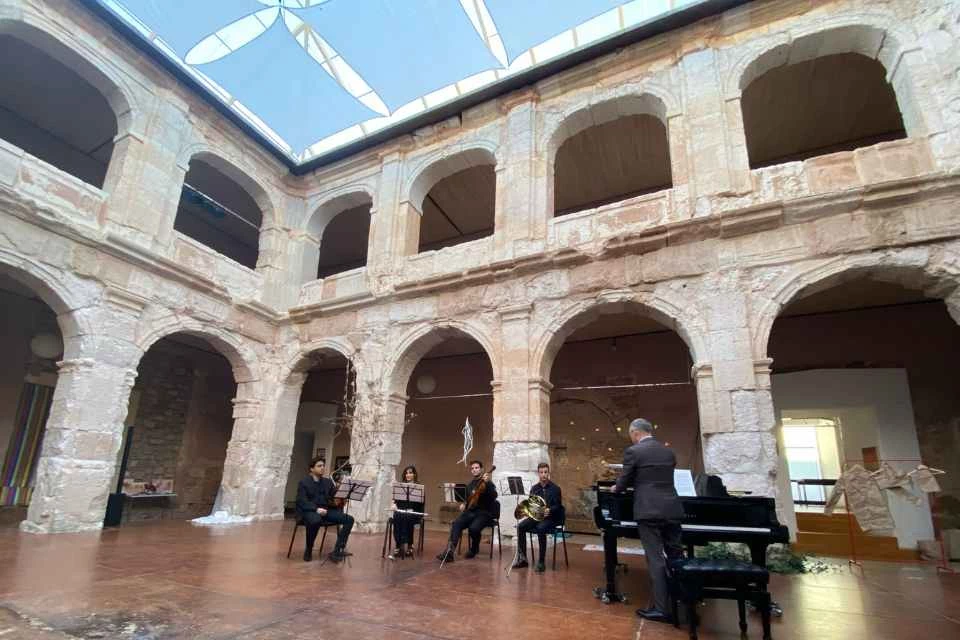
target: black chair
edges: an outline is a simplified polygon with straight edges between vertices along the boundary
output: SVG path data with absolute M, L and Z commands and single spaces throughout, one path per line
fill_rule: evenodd
M 392 533 L 394 522 L 392 515 L 387 521 L 386 525 L 382 550 L 382 557 L 385 559 L 392 549 L 393 538 Z M 419 535 L 415 550 L 422 556 L 424 546 L 425 518 L 421 517 L 414 524 L 414 536 L 417 537 L 417 529 L 419 526 Z
M 671 591 L 672 609 L 675 626 L 679 626 L 677 600 L 684 601 L 688 613 L 691 639 L 696 640 L 698 620 L 696 609 L 698 601 L 709 598 L 736 600 L 738 604 L 739 624 L 742 634 L 747 632 L 746 613 L 746 601 L 754 602 L 762 615 L 763 640 L 771 640 L 770 617 L 771 600 L 767 587 L 769 580 L 769 571 L 763 567 L 739 560 L 723 559 L 691 558 L 670 561 L 668 573 Z
M 565 566 L 569 569 L 569 562 L 566 541 L 565 523 L 562 522 L 555 526 L 554 530 L 546 535 L 553 537 L 553 544 L 552 569 L 556 571 L 558 536 L 562 542 L 564 554 Z M 535 535 L 534 531 L 528 531 L 529 540 L 529 544 L 528 548 L 533 552 Z
M 305 525 L 300 515 L 298 513 L 295 518 L 295 523 L 286 558 L 290 559 L 298 528 Z M 339 525 L 331 522 L 332 523 L 323 523 L 320 525 L 323 530 L 320 547 L 318 552 L 318 556 L 322 556 L 324 546 L 328 528 L 335 525 L 339 536 Z
M 490 523 L 484 527 L 484 529 L 491 528 L 490 541 L 490 552 L 489 556 L 492 560 L 493 555 L 494 537 L 494 531 L 496 532 L 496 536 L 499 554 L 502 559 L 502 545 L 499 519 L 501 511 L 501 506 L 499 502 L 495 500 L 493 517 Z M 463 531 L 457 545 L 457 553 L 460 554 L 463 540 Z

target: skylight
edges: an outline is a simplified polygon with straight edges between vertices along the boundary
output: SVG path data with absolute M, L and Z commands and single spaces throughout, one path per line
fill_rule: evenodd
M 301 163 L 495 83 L 515 74 L 674 11 L 706 0 L 402 0 L 98 0 L 212 92 L 293 159 Z

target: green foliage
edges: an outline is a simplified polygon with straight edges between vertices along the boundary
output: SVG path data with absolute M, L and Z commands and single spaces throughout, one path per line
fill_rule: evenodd
M 830 570 L 831 566 L 814 556 L 807 554 L 799 554 L 792 551 L 789 545 L 778 545 L 770 545 L 767 554 L 767 568 L 770 572 L 784 574 L 822 573 Z M 696 548 L 696 557 L 714 559 L 730 559 L 750 562 L 751 558 L 748 547 L 742 544 L 734 543 L 711 543 L 706 546 Z

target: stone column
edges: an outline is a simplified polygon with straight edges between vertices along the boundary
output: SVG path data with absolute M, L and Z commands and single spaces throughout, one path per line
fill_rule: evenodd
M 536 467 L 541 462 L 549 462 L 549 383 L 530 377 L 529 365 L 530 357 L 529 321 L 532 305 L 525 304 L 501 308 L 501 348 L 500 379 L 493 381 L 493 433 L 494 447 L 493 464 L 498 467 L 493 477 L 499 487 L 506 476 L 521 476 L 526 488 L 537 481 Z M 514 499 L 502 497 L 500 501 L 502 506 L 501 523 L 503 536 L 513 537 L 515 533 L 513 515 Z
M 165 102 L 160 102 L 147 133 L 132 131 L 121 136 L 115 141 L 114 152 L 104 189 L 110 194 L 106 211 L 107 230 L 152 251 L 166 252 L 172 242 L 174 221 L 187 168 L 178 165 L 177 154 L 190 130 L 190 123 L 184 111 Z
M 124 432 L 123 424 L 136 370 L 101 359 L 77 358 L 60 361 L 58 380 L 37 466 L 35 487 L 26 519 L 20 525 L 21 530 L 36 533 L 72 532 L 101 529 L 103 523 L 108 495 L 113 489 L 117 458 Z
M 775 419 L 769 385 L 769 361 L 758 363 L 753 360 L 746 310 L 747 306 L 745 294 L 718 286 L 716 292 L 703 298 L 709 332 L 711 364 L 699 363 L 694 369 L 698 392 L 705 469 L 709 473 L 722 476 L 728 488 L 751 491 L 756 495 L 776 497 L 781 508 L 782 497 L 777 487 L 777 476 L 780 465 L 775 432 Z
M 408 396 L 392 392 L 381 404 L 370 394 L 361 393 L 359 384 L 354 426 L 351 436 L 351 461 L 353 478 L 373 481 L 373 486 L 363 501 L 351 503 L 350 512 L 355 518 L 360 532 L 383 532 L 388 515 L 387 511 L 392 501 L 392 482 L 396 480 L 397 469 L 401 459 L 401 446 Z
M 497 175 L 496 181 L 495 256 L 497 260 L 509 259 L 524 253 L 522 245 L 531 238 L 546 238 L 547 210 L 534 205 L 535 174 L 537 157 L 534 137 L 536 118 L 536 106 L 539 96 L 531 88 L 503 97 L 499 105 L 501 112 L 505 114 L 501 137 L 502 152 L 496 169 Z
M 687 131 L 696 132 L 692 137 L 689 150 L 690 184 L 690 200 L 694 207 L 695 216 L 710 215 L 709 197 L 717 194 L 731 192 L 733 185 L 730 173 L 730 166 L 728 132 L 724 125 L 724 110 L 716 51 L 712 49 L 702 49 L 688 54 L 681 59 L 679 67 L 684 83 L 684 115 Z
M 397 150 L 393 150 L 381 156 L 381 170 L 377 200 L 377 213 L 371 220 L 367 267 L 369 273 L 374 277 L 394 271 L 402 258 L 407 255 L 406 240 L 406 220 L 408 214 L 406 205 L 401 206 L 400 193 L 402 186 L 402 154 Z

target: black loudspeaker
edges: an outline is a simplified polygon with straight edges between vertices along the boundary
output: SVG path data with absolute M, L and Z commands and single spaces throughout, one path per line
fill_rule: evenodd
M 109 493 L 105 518 L 103 523 L 105 527 L 111 527 L 120 526 L 125 497 L 123 493 Z
M 126 439 L 119 469 L 116 492 L 109 494 L 106 512 L 104 520 L 103 526 L 108 527 L 113 527 L 121 525 L 122 513 L 124 505 L 125 495 L 122 491 L 123 484 L 134 431 L 134 427 L 130 426 L 127 430 Z

